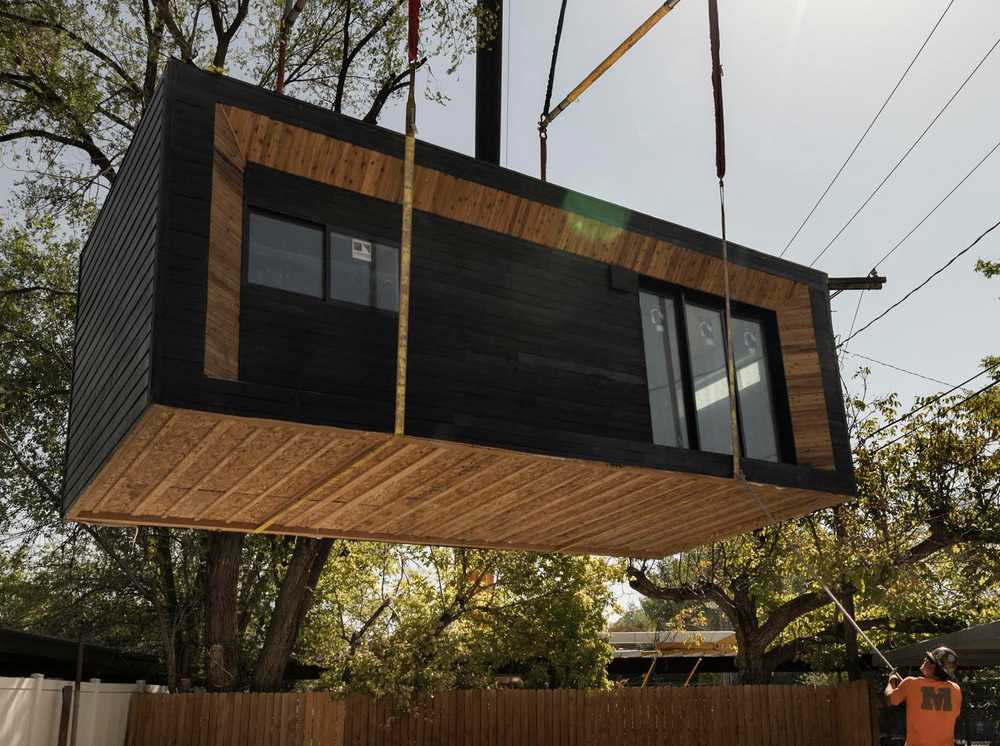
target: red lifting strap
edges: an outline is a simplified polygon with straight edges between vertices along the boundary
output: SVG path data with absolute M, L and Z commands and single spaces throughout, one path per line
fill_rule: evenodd
M 419 25 L 420 0 L 409 0 L 408 13 L 408 58 L 411 65 L 416 62 L 418 55 Z
M 724 179 L 726 167 L 722 87 L 722 69 L 720 59 L 719 19 L 717 0 L 708 0 L 712 67 L 712 81 L 715 110 L 717 178 Z

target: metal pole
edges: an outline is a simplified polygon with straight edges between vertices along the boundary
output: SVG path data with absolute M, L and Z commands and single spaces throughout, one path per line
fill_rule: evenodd
M 500 165 L 502 109 L 503 21 L 503 0 L 478 0 L 478 6 L 480 10 L 493 16 L 496 20 L 495 35 L 490 39 L 483 28 L 477 28 L 475 111 L 475 158 Z
M 82 632 L 78 635 L 78 643 L 74 689 L 72 720 L 72 729 L 70 739 L 70 746 L 76 746 L 79 726 L 79 715 L 83 666 L 84 648 L 84 640 Z
M 658 659 L 658 655 L 654 653 L 652 658 L 652 662 L 649 668 L 643 678 L 640 688 L 645 688 L 649 679 L 651 676 L 655 668 Z
M 633 46 L 644 36 L 666 15 L 678 4 L 680 0 L 667 0 L 642 24 L 612 52 L 548 114 L 542 117 L 542 124 L 546 125 L 550 123 L 565 109 L 581 95 Z
M 67 742 L 69 733 L 70 719 L 73 697 L 73 686 L 67 685 L 61 689 L 62 697 L 58 738 L 57 742 L 58 746 L 67 746 Z
M 695 674 L 699 667 L 704 657 L 699 657 L 696 661 L 683 686 L 687 687 L 692 678 Z
M 822 588 L 845 617 L 871 648 L 893 673 L 899 674 L 897 670 L 856 622 L 853 617 L 841 603 L 826 584 L 821 584 Z

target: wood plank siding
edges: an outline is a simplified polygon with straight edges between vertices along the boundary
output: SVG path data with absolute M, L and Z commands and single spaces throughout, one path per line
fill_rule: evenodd
M 152 359 L 155 267 L 162 177 L 165 86 L 159 85 L 128 150 L 116 179 L 81 255 L 78 279 L 79 289 L 75 328 L 73 377 L 63 493 L 64 508 L 77 498 L 124 436 L 132 429 L 149 403 Z
M 76 478 L 67 516 L 91 522 L 180 526 L 474 546 L 655 556 L 760 526 L 767 522 L 744 485 L 734 483 L 728 455 L 653 445 L 638 294 L 643 277 L 717 296 L 722 294 L 719 240 L 419 142 L 418 146 L 405 438 L 392 438 L 397 316 L 391 312 L 251 285 L 244 280 L 245 218 L 249 207 L 359 233 L 390 244 L 398 242 L 402 172 L 400 136 L 240 83 L 172 63 L 167 71 L 161 196 L 152 360 L 147 397 L 116 439 L 118 446 L 99 472 Z M 789 463 L 744 460 L 743 469 L 779 519 L 842 502 L 855 491 L 823 274 L 734 245 L 731 278 L 734 299 L 774 315 L 787 400 Z

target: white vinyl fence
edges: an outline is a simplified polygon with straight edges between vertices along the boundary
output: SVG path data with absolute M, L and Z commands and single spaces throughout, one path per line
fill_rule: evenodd
M 0 746 L 57 746 L 63 705 L 63 686 L 73 686 L 73 682 L 45 678 L 39 674 L 23 678 L 0 677 Z M 97 679 L 81 683 L 81 691 L 76 746 L 123 746 L 126 729 L 130 699 L 137 692 L 165 692 L 165 687 L 146 685 L 143 681 L 132 684 L 106 684 Z M 70 721 L 72 725 L 72 707 Z

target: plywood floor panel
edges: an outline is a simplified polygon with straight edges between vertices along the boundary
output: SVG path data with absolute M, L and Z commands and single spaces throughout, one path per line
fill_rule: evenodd
M 117 525 L 141 524 L 250 532 L 262 527 L 274 533 L 495 548 L 657 557 L 762 525 L 767 521 L 745 486 L 727 479 L 663 470 L 621 467 L 424 439 L 216 414 L 153 405 L 69 511 L 70 519 Z M 842 502 L 847 496 L 754 484 L 754 488 L 779 520 Z

